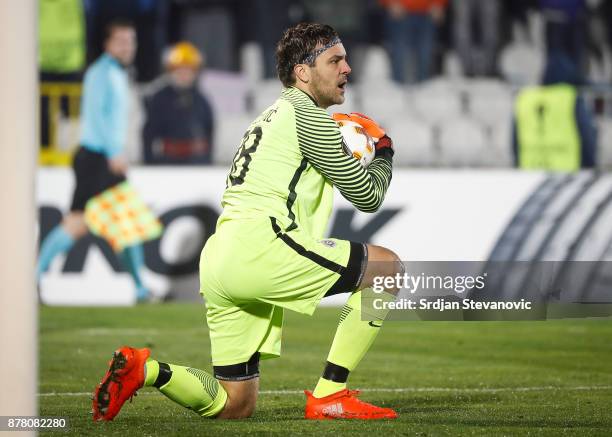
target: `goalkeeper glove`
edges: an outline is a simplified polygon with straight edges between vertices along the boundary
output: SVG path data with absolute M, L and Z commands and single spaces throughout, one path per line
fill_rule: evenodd
M 339 113 L 332 114 L 332 118 L 336 121 L 340 121 L 347 120 L 352 121 L 362 126 L 367 133 L 375 140 L 376 156 L 388 155 L 393 156 L 394 152 L 392 140 L 380 126 L 371 118 L 361 113 L 353 112 L 349 114 Z
M 385 135 L 385 132 L 375 121 L 361 113 L 352 112 L 351 114 L 337 113 L 332 114 L 332 117 L 336 122 L 346 120 L 354 122 L 358 124 L 363 127 L 366 132 L 373 138 L 375 142 L 377 141 Z
M 376 157 L 381 156 L 389 155 L 392 157 L 394 154 L 393 144 L 392 139 L 386 134 L 375 143 L 376 150 L 375 155 Z

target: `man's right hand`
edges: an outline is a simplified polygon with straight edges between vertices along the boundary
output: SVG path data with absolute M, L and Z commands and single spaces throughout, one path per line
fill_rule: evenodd
M 124 176 L 127 172 L 128 166 L 127 162 L 124 157 L 120 156 L 108 159 L 109 168 L 112 173 L 120 176 Z
M 371 118 L 361 113 L 353 112 L 349 114 L 341 113 L 333 113 L 332 117 L 336 122 L 345 120 L 352 121 L 362 126 L 365 130 L 374 140 L 376 142 L 385 135 L 385 131 Z
M 375 141 L 376 157 L 387 153 L 393 156 L 394 152 L 392 140 L 380 126 L 372 119 L 368 116 L 361 113 L 353 112 L 349 114 L 341 113 L 333 113 L 332 117 L 336 122 L 346 120 L 352 121 L 362 126 L 366 131 Z

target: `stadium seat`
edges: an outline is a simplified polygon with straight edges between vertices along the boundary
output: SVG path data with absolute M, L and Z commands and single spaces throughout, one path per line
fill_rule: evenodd
M 544 18 L 541 11 L 537 10 L 531 10 L 527 12 L 526 20 L 517 20 L 512 24 L 511 33 L 511 39 L 514 43 L 531 46 L 543 52 L 545 49 L 545 43 Z
M 491 152 L 486 144 L 484 130 L 480 124 L 474 120 L 464 117 L 458 117 L 444 123 L 440 126 L 441 130 L 440 139 L 441 164 L 445 165 L 456 166 L 482 166 L 488 164 L 490 157 L 488 156 Z
M 394 164 L 401 166 L 432 166 L 436 160 L 433 145 L 433 132 L 432 128 L 428 123 L 408 117 L 397 117 L 397 116 L 382 126 L 387 130 L 394 141 L 394 147 L 396 152 L 394 156 Z
M 428 122 L 436 124 L 446 120 L 452 119 L 460 115 L 462 106 L 460 93 L 458 87 L 447 82 L 439 81 L 432 81 L 428 83 L 424 83 L 412 88 L 409 93 L 408 100 L 414 110 L 415 113 Z
M 363 83 L 376 83 L 377 85 L 391 82 L 391 65 L 388 54 L 385 49 L 379 46 L 371 45 L 365 51 L 363 63 L 363 70 L 360 75 L 361 81 Z
M 444 55 L 443 62 L 443 68 L 442 66 L 444 76 L 455 80 L 462 79 L 464 76 L 463 66 L 462 66 L 460 57 L 456 51 L 451 49 L 447 51 Z
M 361 106 L 364 112 L 381 123 L 391 120 L 399 114 L 405 114 L 407 106 L 407 100 L 405 88 L 392 82 L 385 82 L 372 87 L 372 84 L 361 84 L 358 88 L 358 93 L 360 98 Z M 351 95 L 350 88 L 348 95 Z
M 465 89 L 471 114 L 477 119 L 482 122 L 491 125 L 500 124 L 512 118 L 513 104 L 514 97 L 511 88 L 506 83 L 495 80 L 473 80 L 465 84 Z
M 143 91 L 142 87 L 135 86 L 131 86 L 129 90 L 130 108 L 131 108 L 128 120 L 127 136 L 125 142 L 125 154 L 129 163 L 142 163 L 143 159 L 142 142 L 142 128 L 146 120 L 145 110 L 143 104 Z M 78 135 L 80 124 L 80 119 L 73 121 L 61 117 L 58 129 L 58 135 L 62 135 L 62 127 L 68 128 L 67 134 L 73 133 L 69 138 L 74 138 L 74 132 Z
M 436 76 L 431 78 L 426 81 L 418 83 L 415 87 L 422 90 L 433 90 L 431 89 L 440 90 L 440 89 L 447 90 L 453 90 L 457 91 L 463 86 L 465 82 L 463 78 L 454 77 L 446 76 Z
M 490 151 L 489 158 L 487 164 L 495 167 L 513 167 L 512 144 L 512 133 L 511 129 L 512 123 L 511 119 L 508 119 L 499 123 L 490 125 L 487 130 L 488 130 L 489 134 L 486 140 L 487 142 L 487 147 Z
M 273 103 L 279 96 L 282 90 L 282 83 L 277 79 L 269 79 L 258 82 L 251 90 L 251 100 L 250 111 L 255 114 L 258 114 Z
M 215 140 L 213 150 L 213 162 L 217 165 L 227 165 L 231 163 L 236 152 L 240 144 L 243 135 L 252 121 L 253 117 L 246 112 L 241 114 L 228 115 L 218 118 L 216 129 Z
M 608 170 L 612 170 L 612 121 L 603 121 L 599 123 L 598 142 L 598 151 L 597 158 L 599 167 Z
M 513 43 L 503 49 L 500 56 L 500 69 L 505 79 L 514 84 L 524 85 L 535 84 L 539 83 L 544 67 L 544 56 L 542 51 L 525 43 Z
M 231 114 L 244 112 L 246 109 L 246 104 L 248 92 L 248 85 L 245 77 L 241 74 L 231 73 L 222 71 L 208 70 L 200 78 L 199 86 L 210 99 L 215 112 L 219 115 Z
M 594 83 L 607 83 L 612 75 L 612 53 L 607 50 L 602 50 L 600 57 L 591 56 L 589 59 L 589 69 L 588 67 L 590 81 Z
M 543 14 L 539 11 L 532 9 L 527 13 L 528 39 L 529 45 L 537 48 L 541 50 L 545 50 L 545 24 Z
M 241 70 L 244 74 L 249 85 L 251 87 L 263 79 L 264 75 L 264 70 L 262 50 L 259 44 L 253 42 L 249 42 L 242 45 L 240 49 L 240 58 Z

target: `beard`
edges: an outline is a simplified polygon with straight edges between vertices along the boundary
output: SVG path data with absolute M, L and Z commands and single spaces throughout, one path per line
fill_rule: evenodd
M 339 92 L 338 89 L 337 83 L 323 85 L 323 79 L 317 74 L 313 74 L 312 88 L 313 96 L 319 105 L 324 108 L 334 105 L 344 103 L 344 95 Z

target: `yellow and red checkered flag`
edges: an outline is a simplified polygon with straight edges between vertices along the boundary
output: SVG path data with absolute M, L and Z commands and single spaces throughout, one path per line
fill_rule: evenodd
M 126 181 L 112 187 L 92 198 L 87 203 L 85 209 L 85 220 L 92 233 L 107 240 L 113 249 L 118 252 L 129 246 L 156 238 L 161 235 L 163 228 L 162 224 L 129 183 Z

